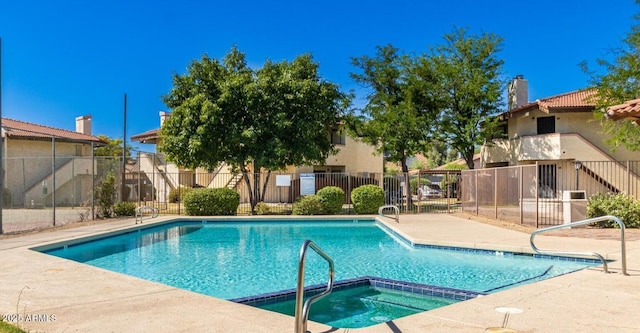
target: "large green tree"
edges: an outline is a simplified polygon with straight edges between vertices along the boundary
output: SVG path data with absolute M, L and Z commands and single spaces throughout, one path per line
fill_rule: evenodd
M 120 138 L 113 139 L 105 135 L 99 135 L 97 137 L 108 144 L 101 146 L 94 149 L 94 156 L 111 157 L 122 157 L 123 144 L 123 140 Z M 127 145 L 126 150 L 126 157 L 130 159 L 131 155 L 132 147 Z
M 604 71 L 597 71 L 589 68 L 585 62 L 582 63 L 583 70 L 590 76 L 590 85 L 596 89 L 592 100 L 596 104 L 595 115 L 601 122 L 603 132 L 611 137 L 606 141 L 614 147 L 623 146 L 630 150 L 640 150 L 640 127 L 628 120 L 614 121 L 605 118 L 605 112 L 608 107 L 622 103 L 626 101 L 640 97 L 640 25 L 636 23 L 622 40 L 622 45 L 611 50 L 614 60 L 599 58 L 596 65 Z M 633 16 L 636 21 L 640 20 L 640 13 Z M 640 0 L 636 0 L 636 4 L 640 4 Z
M 267 61 L 261 69 L 255 70 L 247 66 L 245 55 L 234 47 L 222 60 L 214 59 L 205 56 L 189 65 L 187 73 L 173 76 L 173 89 L 163 99 L 173 114 L 164 123 L 161 129 L 162 141 L 158 148 L 164 152 L 169 160 L 183 167 L 213 170 L 222 163 L 226 163 L 236 172 L 241 172 L 248 189 L 252 211 L 258 202 L 263 201 L 271 171 L 284 169 L 288 166 L 310 165 L 324 162 L 335 149 L 329 139 L 330 129 L 339 122 L 342 112 L 349 105 L 349 96 L 341 92 L 337 85 L 322 79 L 318 72 L 318 65 L 310 55 L 302 55 L 292 61 L 273 62 Z M 261 179 L 262 171 L 266 172 L 266 179 Z
M 103 134 L 97 136 L 107 144 L 94 149 L 94 156 L 101 157 L 96 159 L 98 176 L 104 176 L 109 172 L 115 172 L 118 170 L 122 171 L 122 162 L 123 140 L 120 138 L 113 139 Z M 132 152 L 132 147 L 127 145 L 125 155 L 127 159 L 131 158 Z
M 469 168 L 473 168 L 473 157 L 476 147 L 488 142 L 498 134 L 498 118 L 494 116 L 500 112 L 502 104 L 502 95 L 505 85 L 502 73 L 503 61 L 497 55 L 502 49 L 502 38 L 492 33 L 470 34 L 467 29 L 456 28 L 453 32 L 444 36 L 444 44 L 432 48 L 430 52 L 416 59 L 414 72 L 421 77 L 427 91 L 437 99 L 438 117 L 432 130 L 438 141 L 443 142 L 460 153 Z
M 385 155 L 386 160 L 401 163 L 402 172 L 408 172 L 407 158 L 424 151 L 429 142 L 432 111 L 433 107 L 423 93 L 421 85 L 415 81 L 416 76 L 411 73 L 410 58 L 391 45 L 377 46 L 375 57 L 365 56 L 352 58 L 352 64 L 360 70 L 351 74 L 352 78 L 367 89 L 367 101 L 363 108 L 354 110 L 347 119 L 347 129 L 353 133 L 363 141 L 374 145 L 378 152 Z

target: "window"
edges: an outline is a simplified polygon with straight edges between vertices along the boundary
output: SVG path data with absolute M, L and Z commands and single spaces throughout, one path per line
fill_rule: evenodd
M 555 116 L 551 116 L 549 117 L 538 117 L 537 120 L 537 134 L 540 134 L 555 133 Z
M 334 144 L 341 145 L 345 145 L 346 138 L 344 134 L 341 130 L 336 129 L 332 129 L 331 132 L 331 143 Z

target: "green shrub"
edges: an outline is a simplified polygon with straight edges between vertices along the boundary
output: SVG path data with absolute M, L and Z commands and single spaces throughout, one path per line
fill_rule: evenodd
M 216 188 L 214 189 L 206 188 L 194 189 L 186 193 L 183 199 L 186 214 L 193 216 L 224 215 L 236 215 L 240 200 L 239 194 L 233 190 L 226 188 Z
M 624 222 L 626 227 L 633 228 L 640 228 L 640 201 L 635 200 L 633 197 L 623 194 L 597 193 L 589 198 L 587 206 L 587 217 L 590 218 L 608 215 L 616 216 Z M 617 223 L 612 221 L 596 222 L 596 226 L 607 228 L 617 228 L 619 227 Z
M 98 217 L 107 218 L 111 217 L 113 213 L 113 208 L 115 200 L 116 190 L 116 181 L 115 176 L 113 172 L 109 172 L 104 178 L 100 184 L 100 185 L 95 188 L 96 193 L 96 197 L 98 204 Z
M 135 214 L 136 204 L 132 202 L 128 202 L 124 201 L 125 202 L 120 202 L 115 204 L 113 210 L 114 214 L 117 216 L 134 216 Z
M 187 193 L 193 189 L 192 187 L 177 187 L 179 188 L 174 188 L 170 190 L 168 197 L 169 202 L 174 203 L 180 202 L 181 200 L 186 194 Z
M 384 205 L 384 190 L 378 186 L 374 185 L 363 185 L 353 190 L 351 194 L 351 200 L 352 200 L 354 209 L 357 214 L 372 214 L 377 213 L 378 208 Z
M 271 214 L 271 210 L 269 206 L 265 203 L 264 202 L 260 202 L 255 206 L 254 210 L 256 215 L 267 215 Z
M 341 188 L 334 186 L 328 186 L 321 189 L 316 193 L 322 203 L 324 213 L 329 214 L 338 214 L 342 212 L 342 207 L 345 200 L 345 192 Z
M 316 195 L 308 195 L 301 197 L 294 202 L 293 209 L 293 214 L 298 215 L 318 215 L 323 214 L 324 208 L 323 204 L 320 198 Z

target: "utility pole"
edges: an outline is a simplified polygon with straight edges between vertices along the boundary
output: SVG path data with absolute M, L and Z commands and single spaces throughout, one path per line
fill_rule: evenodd
M 124 104 L 123 127 L 123 142 L 122 163 L 121 186 L 121 201 L 124 201 L 128 198 L 125 198 L 125 186 L 126 180 L 125 182 L 126 172 L 126 130 L 127 108 L 127 95 L 125 92 L 124 97 Z

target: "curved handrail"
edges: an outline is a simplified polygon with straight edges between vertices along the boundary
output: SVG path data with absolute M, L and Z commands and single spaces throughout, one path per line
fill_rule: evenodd
M 140 206 L 135 209 L 135 224 L 141 223 L 143 222 L 143 218 L 145 213 L 149 213 L 152 215 L 148 218 L 154 218 L 158 216 L 159 214 L 159 209 L 154 207 L 148 206 Z
M 333 288 L 334 272 L 334 261 L 320 248 L 316 244 L 310 240 L 305 240 L 301 248 L 298 269 L 298 279 L 296 295 L 295 314 L 295 333 L 306 333 L 306 326 L 311 304 L 331 292 Z M 302 302 L 304 295 L 304 266 L 307 249 L 310 247 L 329 263 L 329 279 L 326 290 L 320 293 L 310 297 L 305 301 L 303 306 Z
M 383 213 L 383 211 L 386 209 L 393 209 L 395 214 L 394 218 L 398 224 L 399 222 L 399 208 L 395 205 L 385 205 L 378 208 L 378 215 L 387 217 Z
M 621 242 L 621 256 L 622 274 L 627 276 L 626 261 L 625 228 L 624 222 L 614 216 L 608 215 L 606 216 L 596 217 L 566 224 L 554 226 L 533 231 L 530 237 L 530 245 L 535 252 L 541 254 L 566 255 L 586 255 L 595 257 L 602 261 L 604 273 L 608 273 L 608 268 L 607 263 L 603 256 L 594 252 L 579 252 L 563 251 L 541 250 L 536 247 L 534 243 L 534 239 L 536 235 L 547 231 L 555 230 L 574 226 L 590 224 L 596 222 L 613 220 L 620 226 L 621 234 L 620 238 Z

